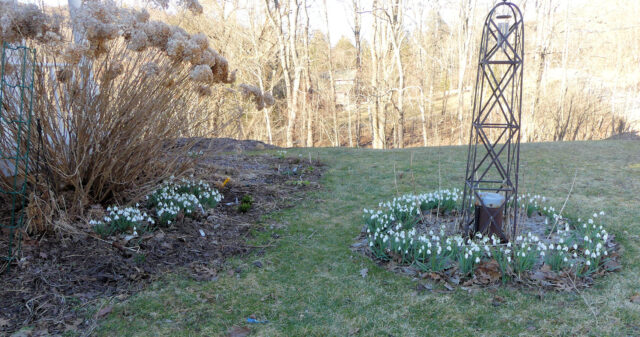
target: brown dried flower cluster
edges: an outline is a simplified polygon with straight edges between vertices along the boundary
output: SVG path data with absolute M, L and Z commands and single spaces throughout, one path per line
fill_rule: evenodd
M 63 58 L 68 64 L 78 64 L 83 57 L 95 58 L 105 53 L 109 47 L 109 43 L 119 38 L 124 38 L 130 50 L 140 52 L 150 48 L 157 48 L 174 62 L 190 64 L 193 68 L 192 78 L 200 82 L 215 83 L 232 83 L 235 79 L 235 73 L 229 71 L 228 62 L 209 46 L 208 38 L 201 33 L 191 35 L 181 28 L 159 21 L 150 20 L 150 14 L 144 9 L 119 8 L 113 0 L 88 0 L 74 12 L 71 23 L 76 31 L 81 31 L 84 40 L 69 44 L 61 49 Z M 61 42 L 61 34 L 62 18 L 45 13 L 36 5 L 19 3 L 9 0 L 0 0 L 0 40 L 10 42 L 17 42 L 23 39 L 33 39 L 42 43 Z M 197 0 L 182 0 L 180 4 L 197 13 L 202 13 L 202 7 Z
M 257 87 L 251 85 L 245 84 L 240 84 L 239 88 L 243 95 L 245 99 L 252 98 L 258 110 L 262 110 L 266 107 L 272 106 L 275 102 L 273 96 L 268 92 L 263 92 Z
M 209 46 L 209 39 L 204 33 L 190 34 L 183 29 L 158 20 L 150 20 L 150 14 L 144 9 L 121 8 L 112 0 L 86 0 L 81 7 L 73 13 L 71 21 L 76 34 L 81 32 L 83 40 L 67 43 L 59 48 L 62 58 L 68 66 L 79 64 L 83 58 L 94 59 L 107 52 L 111 42 L 122 37 L 126 43 L 127 49 L 136 52 L 141 52 L 151 48 L 161 51 L 174 63 L 191 65 L 190 79 L 199 83 L 197 89 L 202 96 L 211 95 L 211 85 L 218 83 L 233 83 L 236 78 L 236 71 L 230 71 L 228 61 Z M 13 0 L 0 0 L 0 37 L 2 41 L 15 42 L 25 39 L 32 39 L 42 43 L 61 42 L 62 17 L 50 15 L 35 5 L 18 3 Z M 274 101 L 273 97 L 254 86 L 242 84 L 240 90 L 246 99 L 253 99 L 258 109 L 273 105 Z M 106 75 L 106 79 L 110 80 L 120 75 L 124 69 L 122 61 L 114 60 Z M 179 5 L 196 13 L 202 13 L 203 9 L 198 0 L 180 0 Z M 139 69 L 147 76 L 157 76 L 161 70 L 156 63 L 146 63 Z M 60 79 L 67 79 L 70 75 L 68 69 L 60 70 Z M 165 0 L 154 0 L 157 5 L 165 8 L 168 4 Z M 168 79 L 166 85 L 170 88 L 172 80 Z
M 35 40 L 39 42 L 57 42 L 61 41 L 61 29 L 62 17 L 58 15 L 49 15 L 45 13 L 37 6 L 33 4 L 25 4 L 10 0 L 0 0 L 0 40 L 4 42 L 13 43 L 21 41 L 23 38 Z

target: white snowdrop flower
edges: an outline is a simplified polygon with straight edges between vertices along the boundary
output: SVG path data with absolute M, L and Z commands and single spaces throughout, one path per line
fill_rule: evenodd
M 475 263 L 479 263 L 480 262 L 480 258 L 478 257 L 476 257 L 475 262 Z
M 577 250 L 578 248 L 577 244 L 574 244 L 573 247 L 574 250 Z
M 598 216 L 597 212 L 596 214 L 595 212 L 593 215 L 593 218 L 597 218 Z
M 587 266 L 590 266 L 591 264 L 590 260 L 587 260 L 586 263 Z
M 593 219 L 588 219 L 588 223 L 591 224 L 595 223 L 594 222 Z
M 585 256 L 586 254 L 587 256 L 591 254 L 590 250 L 588 248 L 585 252 Z
M 604 211 L 600 211 L 599 215 L 600 214 L 602 216 L 606 215 L 605 214 L 605 212 Z
M 507 256 L 507 260 L 510 264 L 511 261 L 511 257 L 509 256 Z
M 585 235 L 584 237 L 584 241 L 589 241 L 589 237 Z
M 595 252 L 593 252 L 592 254 L 591 252 L 591 257 L 594 258 L 598 257 L 597 256 Z
M 603 255 L 607 256 L 608 254 L 607 250 L 604 250 L 603 253 Z
M 573 254 L 573 258 L 577 258 L 577 253 L 574 252 Z

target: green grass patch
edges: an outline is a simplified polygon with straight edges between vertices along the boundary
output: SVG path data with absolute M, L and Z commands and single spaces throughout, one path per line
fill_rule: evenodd
M 601 141 L 589 142 L 526 144 L 521 149 L 521 184 L 523 191 L 547 196 L 550 204 L 560 210 L 575 177 L 575 185 L 564 213 L 585 218 L 601 209 L 607 214 L 605 226 L 624 247 L 622 271 L 597 280 L 592 288 L 576 293 L 525 291 L 508 287 L 470 292 L 459 289 L 450 292 L 436 284 L 431 291 L 416 291 L 417 281 L 385 270 L 366 257 L 354 253 L 348 248 L 363 227 L 362 208 L 375 208 L 379 202 L 407 193 L 420 193 L 446 188 L 462 188 L 467 147 L 447 147 L 381 151 L 357 149 L 287 149 L 287 156 L 317 157 L 329 165 L 322 181 L 322 189 L 310 192 L 301 204 L 263 219 L 266 224 L 282 224 L 273 230 L 254 233 L 254 245 L 266 244 L 276 232 L 281 238 L 262 256 L 249 256 L 228 261 L 229 268 L 241 273 L 223 273 L 215 282 L 196 282 L 177 275 L 169 276 L 117 306 L 95 331 L 97 336 L 223 336 L 233 325 L 246 325 L 252 328 L 252 336 L 528 336 L 551 335 L 619 336 L 640 334 L 640 305 L 630 302 L 629 297 L 640 290 L 639 233 L 640 173 L 635 166 L 640 160 L 640 141 Z M 269 322 L 265 324 L 246 324 L 249 315 Z M 252 263 L 258 259 L 263 263 L 260 269 Z M 364 278 L 361 273 L 365 267 L 368 271 Z

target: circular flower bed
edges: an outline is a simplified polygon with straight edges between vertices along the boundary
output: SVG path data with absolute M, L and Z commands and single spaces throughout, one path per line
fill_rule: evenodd
M 364 209 L 365 224 L 359 243 L 354 245 L 376 260 L 386 264 L 389 268 L 425 278 L 430 278 L 467 286 L 509 282 L 568 290 L 591 284 L 593 276 L 619 269 L 617 245 L 602 224 L 605 212 L 595 213 L 586 220 L 563 217 L 552 207 L 546 205 L 546 198 L 536 195 L 523 195 L 518 198 L 522 216 L 519 220 L 518 234 L 511 242 L 503 243 L 495 236 L 488 237 L 478 233 L 472 237 L 465 237 L 458 228 L 459 221 L 460 191 L 456 189 L 417 195 L 405 195 L 380 204 L 376 210 Z

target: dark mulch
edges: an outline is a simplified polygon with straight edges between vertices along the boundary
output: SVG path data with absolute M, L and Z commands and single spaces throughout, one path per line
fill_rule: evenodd
M 253 250 L 262 250 L 273 243 L 267 243 L 263 246 L 251 246 L 247 244 L 251 230 L 262 230 L 266 225 L 257 224 L 260 217 L 269 212 L 294 205 L 302 196 L 302 192 L 317 188 L 322 169 L 321 163 L 300 158 L 285 158 L 268 154 L 246 155 L 241 152 L 269 147 L 259 142 L 239 141 L 234 151 L 233 141 L 200 139 L 193 150 L 204 152 L 198 159 L 195 175 L 210 183 L 219 185 L 229 176 L 230 180 L 221 191 L 225 198 L 216 208 L 195 218 L 185 218 L 170 228 L 148 233 L 126 242 L 123 236 L 100 239 L 83 223 L 76 224 L 83 230 L 80 235 L 61 241 L 56 237 L 26 238 L 19 261 L 8 273 L 0 274 L 0 335 L 10 334 L 26 326 L 33 327 L 31 335 L 45 335 L 58 334 L 68 330 L 88 332 L 95 321 L 94 317 L 86 317 L 105 298 L 124 299 L 167 273 L 179 273 L 200 280 L 215 280 L 219 271 L 224 268 L 224 260 L 232 255 L 245 254 Z M 245 195 L 253 197 L 253 207 L 246 213 L 239 213 L 237 201 Z M 102 206 L 96 205 L 90 212 L 102 212 Z M 215 144 L 227 144 L 220 147 Z

